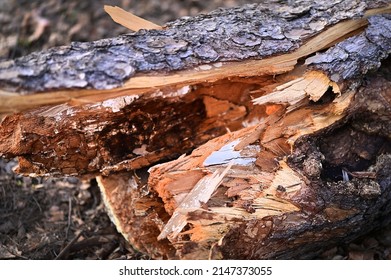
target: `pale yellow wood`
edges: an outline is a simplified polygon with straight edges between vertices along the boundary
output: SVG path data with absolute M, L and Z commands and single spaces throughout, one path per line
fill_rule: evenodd
M 186 215 L 189 211 L 200 208 L 201 204 L 208 202 L 213 193 L 221 183 L 224 177 L 232 166 L 230 163 L 224 170 L 217 170 L 213 173 L 207 175 L 201 179 L 187 195 L 180 204 L 171 217 L 159 235 L 158 240 L 164 239 L 168 236 L 174 238 L 180 233 L 187 223 L 187 219 Z
M 324 73 L 317 71 L 311 71 L 304 74 L 304 76 L 277 87 L 276 86 L 276 90 L 269 94 L 264 96 L 262 96 L 253 100 L 254 104 L 258 105 L 262 105 L 267 103 L 278 104 L 286 104 L 293 105 L 300 102 L 305 98 L 308 97 L 308 99 L 316 102 L 322 97 L 329 87 L 332 87 L 335 93 L 340 93 L 338 86 L 329 79 Z

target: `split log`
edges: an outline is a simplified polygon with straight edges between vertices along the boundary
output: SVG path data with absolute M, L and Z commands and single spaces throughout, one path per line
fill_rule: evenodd
M 1 103 L 0 112 L 6 114 L 0 125 L 0 155 L 19 158 L 19 173 L 35 175 L 51 174 L 97 176 L 111 218 L 125 238 L 137 248 L 155 258 L 203 259 L 208 258 L 307 258 L 336 243 L 348 241 L 389 222 L 391 207 L 391 126 L 390 60 L 386 59 L 391 51 L 391 32 L 390 3 L 386 1 L 351 1 L 320 3 L 304 1 L 292 6 L 267 1 L 263 4 L 218 10 L 210 14 L 176 21 L 158 30 L 141 30 L 132 34 L 90 43 L 75 43 L 69 47 L 57 48 L 0 64 Z

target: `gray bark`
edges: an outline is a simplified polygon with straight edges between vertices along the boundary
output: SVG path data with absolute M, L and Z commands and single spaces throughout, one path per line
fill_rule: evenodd
M 349 38 L 345 40 L 323 53 L 318 54 L 308 59 L 307 63 L 312 68 L 326 72 L 331 79 L 336 82 L 340 82 L 353 79 L 358 78 L 370 71 L 377 70 L 381 65 L 381 61 L 391 53 L 391 15 L 384 15 L 382 16 L 374 16 L 369 18 L 369 26 L 364 32 L 359 35 Z
M 36 92 L 64 88 L 87 88 L 106 89 L 120 86 L 126 80 L 139 73 L 170 71 L 190 68 L 202 64 L 219 61 L 233 61 L 249 59 L 260 59 L 270 56 L 295 50 L 308 39 L 331 25 L 344 20 L 363 16 L 365 9 L 387 5 L 388 1 L 360 1 L 356 0 L 338 1 L 314 1 L 291 1 L 280 3 L 273 1 L 266 1 L 262 4 L 254 4 L 232 9 L 219 9 L 212 13 L 191 18 L 184 18 L 167 24 L 165 30 L 144 30 L 115 38 L 101 40 L 90 43 L 74 43 L 69 46 L 56 48 L 43 52 L 34 53 L 19 59 L 0 63 L 0 86 L 10 91 Z

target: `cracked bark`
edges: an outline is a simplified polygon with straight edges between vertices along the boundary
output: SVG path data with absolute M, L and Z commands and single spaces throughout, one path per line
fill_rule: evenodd
M 389 124 L 391 120 L 390 61 L 387 57 L 391 51 L 391 22 L 389 1 L 336 1 L 320 4 L 310 1 L 300 1 L 292 6 L 268 1 L 263 4 L 223 10 L 167 24 L 163 30 L 144 30 L 121 37 L 89 43 L 79 43 L 0 64 L 0 79 L 3 89 L 20 93 L 1 92 L 1 112 L 21 111 L 5 116 L 0 125 L 0 152 L 2 156 L 19 158 L 19 172 L 24 174 L 97 176 L 109 213 L 118 229 L 132 245 L 155 258 L 206 259 L 308 258 L 338 242 L 345 242 L 389 222 L 391 179 L 391 133 Z
M 108 89 L 120 86 L 129 78 L 139 73 L 154 71 L 169 71 L 187 69 L 210 62 L 241 61 L 248 59 L 261 59 L 271 55 L 293 51 L 312 37 L 330 26 L 342 21 L 363 16 L 365 11 L 377 7 L 384 7 L 389 3 L 385 1 L 335 1 L 324 3 L 318 3 L 314 1 L 300 1 L 291 6 L 266 0 L 264 4 L 254 4 L 232 9 L 221 9 L 207 15 L 202 15 L 192 18 L 181 19 L 167 24 L 164 30 L 144 30 L 115 38 L 88 43 L 74 43 L 70 46 L 55 48 L 45 52 L 35 53 L 13 61 L 1 62 L 0 67 L 0 85 L 8 90 L 45 91 L 60 88 L 85 88 Z

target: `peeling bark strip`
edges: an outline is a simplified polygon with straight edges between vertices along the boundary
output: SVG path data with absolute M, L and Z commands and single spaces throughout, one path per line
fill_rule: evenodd
M 266 0 L 264 4 L 254 4 L 232 9 L 221 9 L 206 15 L 202 15 L 192 18 L 181 19 L 167 24 L 164 30 L 145 30 L 111 39 L 106 39 L 90 43 L 74 43 L 70 46 L 57 48 L 44 52 L 36 53 L 11 61 L 0 63 L 0 86 L 9 90 L 44 91 L 62 88 L 84 88 L 107 89 L 119 86 L 128 79 L 136 74 L 154 71 L 169 71 L 186 69 L 203 64 L 220 61 L 242 61 L 246 59 L 260 59 L 272 55 L 293 51 L 306 41 L 329 26 L 347 19 L 362 17 L 366 9 L 385 5 L 384 1 L 359 1 L 355 0 L 335 1 L 301 1 L 290 6 Z
M 25 110 L 5 117 L 0 124 L 0 156 L 19 157 L 19 172 L 34 175 L 96 175 L 108 212 L 119 230 L 132 245 L 154 258 L 175 259 L 243 259 L 311 257 L 319 251 L 340 242 L 350 240 L 391 221 L 391 60 L 386 58 L 391 53 L 391 19 L 389 1 L 350 1 L 321 2 L 303 1 L 289 5 L 268 1 L 263 4 L 223 10 L 167 24 L 163 30 L 144 30 L 121 37 L 89 43 L 80 43 L 0 64 L 0 78 L 4 87 L 35 92 L 57 88 L 98 88 L 94 90 L 65 90 L 28 95 L 0 92 L 0 111 Z

